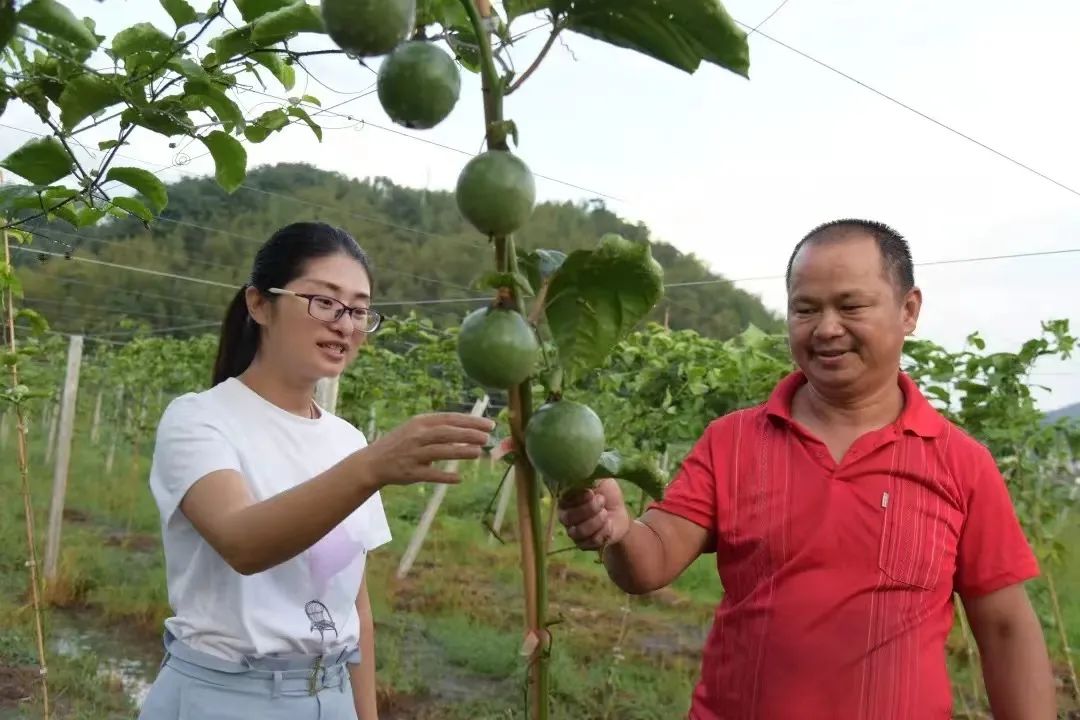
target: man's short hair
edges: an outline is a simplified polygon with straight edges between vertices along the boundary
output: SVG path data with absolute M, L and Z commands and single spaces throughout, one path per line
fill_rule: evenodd
M 883 268 L 887 275 L 895 284 L 902 296 L 914 287 L 914 274 L 912 258 L 908 242 L 900 233 L 883 223 L 869 220 L 845 218 L 824 223 L 815 228 L 802 238 L 795 247 L 788 261 L 786 276 L 786 285 L 790 287 L 793 264 L 798 252 L 807 244 L 843 239 L 851 233 L 864 233 L 874 238 L 882 256 Z

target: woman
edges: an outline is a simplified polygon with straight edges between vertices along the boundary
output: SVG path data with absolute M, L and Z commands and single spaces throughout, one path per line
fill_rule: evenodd
M 139 713 L 141 720 L 376 719 L 373 622 L 364 571 L 366 554 L 391 539 L 379 489 L 395 484 L 459 482 L 457 476 L 431 466 L 436 461 L 479 458 L 494 426 L 489 419 L 450 413 L 416 417 L 368 445 L 361 431 L 313 402 L 314 385 L 322 378 L 340 375 L 381 319 L 371 306 L 372 276 L 367 257 L 349 234 L 321 223 L 297 223 L 281 229 L 257 252 L 250 281 L 232 300 L 223 323 L 211 390 L 177 397 L 167 408 L 159 425 L 149 484 L 161 515 L 169 597 L 175 615 L 165 622 L 165 661 Z

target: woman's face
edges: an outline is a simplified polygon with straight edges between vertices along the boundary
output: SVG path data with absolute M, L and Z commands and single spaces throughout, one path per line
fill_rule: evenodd
M 291 376 L 306 382 L 315 382 L 322 378 L 340 375 L 368 337 L 360 328 L 364 320 L 359 312 L 355 318 L 345 311 L 335 320 L 328 320 L 341 306 L 334 300 L 352 308 L 369 308 L 371 300 L 370 277 L 360 262 L 343 253 L 308 260 L 299 276 L 281 289 L 294 293 L 317 296 L 312 299 L 289 294 L 267 297 L 252 289 L 248 291 L 248 303 L 252 316 L 263 329 L 260 353 Z

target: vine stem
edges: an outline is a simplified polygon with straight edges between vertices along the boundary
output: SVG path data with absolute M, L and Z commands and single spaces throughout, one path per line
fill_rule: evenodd
M 545 541 L 541 507 L 541 493 L 536 472 L 524 451 L 524 431 L 532 412 L 531 379 L 509 389 L 510 427 L 515 449 L 515 476 L 521 559 L 525 594 L 525 622 L 527 630 L 521 652 L 528 657 L 528 692 L 532 720 L 549 720 L 549 683 L 550 638 L 546 625 L 547 594 Z M 486 145 L 489 150 L 508 150 L 506 125 L 503 110 L 504 81 L 498 75 L 486 21 L 492 14 L 489 0 L 461 0 L 478 38 L 480 52 L 482 89 L 484 106 Z M 497 236 L 492 238 L 495 249 L 496 269 L 501 272 L 517 272 L 517 260 L 513 237 Z M 513 286 L 509 291 L 519 313 L 526 315 L 524 300 Z
M 29 559 L 27 565 L 30 571 L 31 596 L 34 615 L 40 679 L 42 690 L 43 714 L 44 720 L 49 720 L 50 716 L 46 657 L 45 653 L 41 603 L 39 587 L 33 511 L 29 478 L 27 431 L 22 404 L 17 402 L 15 406 L 17 424 L 18 452 L 18 460 L 22 492 Z M 14 354 L 16 347 L 14 316 L 14 294 L 9 281 L 5 289 L 6 320 L 10 350 Z M 10 255 L 9 232 L 3 232 L 5 267 L 8 273 L 13 272 Z M 19 381 L 17 361 L 11 365 L 12 387 L 18 387 Z

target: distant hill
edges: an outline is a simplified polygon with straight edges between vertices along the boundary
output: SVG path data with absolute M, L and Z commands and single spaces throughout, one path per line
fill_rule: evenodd
M 1047 422 L 1054 422 L 1063 418 L 1068 418 L 1080 421 L 1080 403 L 1076 403 L 1048 412 L 1045 418 Z
M 399 300 L 445 300 L 482 295 L 470 286 L 492 264 L 492 254 L 485 240 L 462 220 L 452 193 L 405 188 L 383 177 L 360 181 L 304 164 L 283 164 L 252 169 L 242 187 L 229 196 L 210 179 L 186 179 L 170 186 L 168 208 L 148 230 L 136 220 L 114 220 L 77 233 L 60 221 L 37 227 L 33 247 L 62 254 L 240 285 L 246 279 L 256 247 L 278 227 L 297 220 L 322 220 L 347 228 L 375 260 L 377 303 Z M 99 333 L 122 330 L 123 318 L 155 329 L 178 328 L 220 320 L 232 290 L 54 257 L 16 253 L 28 305 L 45 315 L 57 330 Z M 664 268 L 667 282 L 722 280 L 695 258 L 652 236 L 648 226 L 628 223 L 596 200 L 583 203 L 541 203 L 517 239 L 519 247 L 570 250 L 592 247 L 603 233 L 617 232 L 634 241 L 651 241 L 654 256 Z M 666 315 L 672 329 L 692 328 L 714 338 L 729 338 L 752 324 L 767 330 L 782 330 L 781 320 L 762 305 L 758 298 L 724 282 L 672 289 L 651 318 L 662 322 Z M 454 324 L 474 305 L 450 303 L 411 306 L 441 325 Z M 388 313 L 408 313 L 410 306 L 386 306 Z

